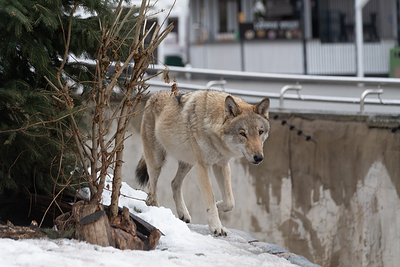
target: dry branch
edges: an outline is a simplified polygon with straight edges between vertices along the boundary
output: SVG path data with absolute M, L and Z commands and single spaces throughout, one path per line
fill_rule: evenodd
M 20 239 L 33 238 L 39 238 L 46 237 L 46 234 L 41 231 L 38 227 L 36 222 L 32 221 L 31 225 L 28 227 L 14 226 L 12 223 L 8 222 L 7 225 L 0 225 L 0 238 L 10 238 L 16 240 Z
M 153 53 L 157 47 L 166 37 L 173 28 L 172 23 L 161 31 L 160 25 L 151 25 L 150 29 L 145 30 L 147 21 L 153 6 L 149 6 L 149 1 L 143 0 L 139 9 L 138 15 L 133 22 L 130 18 L 133 16 L 135 6 L 131 7 L 127 13 L 123 16 L 122 0 L 121 0 L 115 10 L 115 17 L 113 21 L 101 24 L 101 37 L 99 46 L 96 56 L 96 68 L 90 96 L 86 101 L 87 105 L 95 105 L 91 120 L 91 134 L 82 133 L 72 114 L 70 115 L 71 125 L 71 133 L 75 141 L 79 156 L 91 194 L 90 205 L 97 206 L 100 202 L 104 188 L 107 172 L 110 168 L 114 170 L 109 221 L 114 222 L 118 215 L 118 202 L 122 178 L 123 153 L 127 130 L 131 119 L 138 114 L 136 110 L 140 102 L 147 94 L 146 81 L 157 76 L 162 72 L 157 73 L 149 78 L 145 78 L 146 70 L 155 60 Z M 77 6 L 76 2 L 72 10 L 67 32 L 64 36 L 65 44 L 65 51 L 62 63 L 57 73 L 57 86 L 48 79 L 49 83 L 58 93 L 56 100 L 64 105 L 67 110 L 71 110 L 73 106 L 67 81 L 63 83 L 61 74 L 64 73 L 64 67 L 69 51 L 69 46 L 71 38 L 72 16 Z M 108 69 L 113 63 L 111 62 L 115 54 L 118 55 L 119 50 L 129 48 L 126 58 L 115 63 L 115 71 L 111 76 Z M 119 102 L 113 109 L 110 105 L 112 98 L 112 92 L 118 87 L 124 94 Z M 133 65 L 131 77 L 125 76 L 125 84 L 119 83 L 121 76 Z M 116 132 L 108 137 L 110 126 L 113 122 L 117 124 Z M 143 41 L 152 34 L 150 43 L 145 46 Z M 156 232 L 151 235 L 154 240 L 159 240 Z M 101 242 L 106 243 L 110 236 L 104 237 Z M 148 241 L 147 246 L 154 246 L 154 241 Z M 101 223 L 102 214 L 97 221 L 91 224 Z M 91 140 L 91 148 L 86 143 L 86 139 Z M 128 28 L 127 33 L 121 33 L 124 27 Z M 111 114 L 108 118 L 105 113 L 111 110 Z M 91 170 L 86 166 L 90 162 Z M 129 225 L 125 217 L 124 223 Z M 166 23 L 167 15 L 162 24 Z M 122 238 L 125 234 L 118 234 Z M 124 246 L 121 242 L 120 246 Z

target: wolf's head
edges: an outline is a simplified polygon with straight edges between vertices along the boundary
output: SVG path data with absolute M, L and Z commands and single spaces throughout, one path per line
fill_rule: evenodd
M 261 102 L 253 106 L 246 103 L 235 102 L 234 98 L 228 95 L 225 100 L 225 121 L 223 127 L 223 137 L 226 144 L 232 152 L 233 152 L 238 156 L 245 156 L 247 160 L 254 164 L 258 164 L 264 159 L 263 150 L 263 143 L 267 138 L 269 133 L 270 127 L 268 113 L 270 102 L 268 98 L 264 98 Z

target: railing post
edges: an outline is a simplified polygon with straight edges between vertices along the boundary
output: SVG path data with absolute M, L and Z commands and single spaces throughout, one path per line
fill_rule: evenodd
M 380 98 L 380 94 L 384 93 L 383 92 L 383 89 L 366 89 L 362 94 L 360 100 L 360 113 L 363 114 L 364 114 L 364 100 L 368 94 L 378 94 L 379 100 Z M 381 101 L 382 103 L 382 100 Z
M 368 0 L 355 0 L 355 24 L 356 46 L 356 51 L 357 73 L 357 77 L 359 78 L 363 78 L 364 76 L 364 63 L 363 32 L 363 27 L 362 10 L 365 5 L 370 1 Z
M 226 80 L 211 80 L 213 81 L 209 81 L 206 85 L 206 90 L 209 90 L 212 86 L 217 85 L 221 86 L 223 92 L 224 91 L 225 91 L 224 85 L 228 84 Z
M 301 99 L 299 92 L 300 89 L 301 91 L 302 86 L 300 85 L 287 85 L 283 87 L 282 88 L 280 92 L 280 99 L 279 108 L 283 108 L 284 95 L 286 91 L 291 90 L 296 90 L 299 96 L 299 99 Z

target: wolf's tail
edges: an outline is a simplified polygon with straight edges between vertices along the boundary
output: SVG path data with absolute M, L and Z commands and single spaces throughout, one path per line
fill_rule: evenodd
M 147 165 L 145 160 L 144 157 L 142 157 L 139 162 L 136 169 L 136 177 L 138 184 L 142 187 L 146 186 L 149 180 L 149 176 L 147 170 Z

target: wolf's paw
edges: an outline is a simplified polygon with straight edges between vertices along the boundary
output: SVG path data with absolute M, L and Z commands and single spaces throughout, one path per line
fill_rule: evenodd
M 177 207 L 177 211 L 179 219 L 187 223 L 190 223 L 191 221 L 191 217 L 187 209 L 185 208 L 178 209 Z
M 218 210 L 218 211 L 222 211 L 227 212 L 232 210 L 234 206 L 235 205 L 231 202 L 232 203 L 227 203 L 221 200 L 216 203 Z
M 227 234 L 227 229 L 224 227 L 222 225 L 218 215 L 218 211 L 216 206 L 214 204 L 214 206 L 208 209 L 207 210 L 207 219 L 209 226 L 210 232 L 215 236 L 226 236 Z
M 190 223 L 191 222 L 191 218 L 190 215 L 187 214 L 186 216 L 184 215 L 179 215 L 179 219 L 185 222 L 186 223 Z
M 221 225 L 220 227 L 214 227 L 210 226 L 210 230 L 211 234 L 213 234 L 215 236 L 227 236 L 227 229 Z
M 155 194 L 148 193 L 146 201 L 146 205 L 149 206 L 154 206 L 158 207 L 157 195 Z

